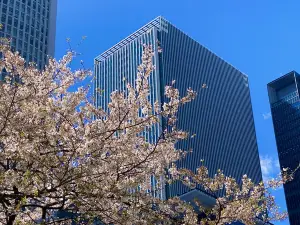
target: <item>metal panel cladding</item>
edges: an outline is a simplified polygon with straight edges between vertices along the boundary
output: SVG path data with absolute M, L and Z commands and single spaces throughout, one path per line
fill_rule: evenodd
M 193 152 L 184 159 L 177 163 L 179 167 L 185 167 L 194 170 L 201 165 L 202 158 L 212 175 L 219 169 L 223 170 L 225 174 L 235 177 L 239 181 L 245 173 L 257 183 L 262 180 L 256 137 L 248 81 L 248 77 L 204 47 L 168 22 L 164 22 L 164 27 L 158 36 L 161 44 L 162 52 L 160 67 L 160 72 L 161 86 L 168 84 L 173 80 L 175 80 L 180 93 L 184 93 L 189 86 L 198 93 L 197 98 L 190 104 L 183 107 L 178 114 L 178 127 L 184 130 L 188 130 L 192 134 L 196 134 L 196 136 L 183 143 L 179 143 L 178 147 L 184 149 L 192 148 Z M 188 191 L 188 189 L 180 184 L 170 185 L 169 196 L 180 195 Z
M 178 127 L 195 135 L 189 140 L 179 143 L 177 147 L 183 149 L 193 149 L 192 153 L 178 163 L 178 166 L 194 170 L 201 165 L 202 159 L 213 175 L 218 169 L 222 169 L 225 174 L 240 179 L 245 173 L 257 183 L 262 180 L 257 144 L 250 95 L 248 77 L 185 34 L 163 18 L 158 17 L 128 37 L 99 56 L 95 60 L 95 70 L 96 76 L 95 87 L 103 90 L 102 95 L 96 95 L 96 105 L 105 107 L 109 101 L 109 93 L 116 89 L 122 89 L 123 76 L 132 83 L 136 74 L 136 67 L 140 61 L 141 47 L 137 47 L 144 36 L 151 35 L 150 42 L 154 47 L 155 52 L 154 61 L 156 69 L 150 78 L 152 100 L 164 101 L 164 86 L 176 80 L 175 86 L 184 94 L 189 86 L 199 93 L 196 100 L 182 108 L 178 114 Z M 166 188 L 167 197 L 183 194 L 190 190 L 181 184 L 176 183 Z M 157 49 L 162 49 L 161 54 Z

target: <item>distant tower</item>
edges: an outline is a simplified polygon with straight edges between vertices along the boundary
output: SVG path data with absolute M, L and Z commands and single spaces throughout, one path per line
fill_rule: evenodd
M 259 183 L 262 179 L 250 95 L 247 76 L 220 58 L 171 24 L 162 17 L 158 17 L 141 28 L 111 48 L 95 58 L 95 71 L 96 75 L 95 86 L 105 91 L 101 94 L 96 94 L 96 105 L 105 108 L 110 101 L 109 94 L 115 90 L 124 90 L 127 82 L 133 84 L 136 77 L 137 67 L 141 62 L 143 44 L 152 44 L 155 53 L 153 58 L 155 69 L 149 79 L 151 87 L 149 99 L 151 103 L 157 102 L 164 103 L 164 87 L 176 79 L 176 86 L 183 95 L 189 86 L 199 94 L 192 103 L 180 108 L 178 115 L 178 122 L 177 127 L 197 135 L 188 140 L 178 143 L 177 147 L 183 149 L 193 148 L 193 153 L 188 154 L 186 158 L 178 162 L 178 166 L 194 170 L 201 165 L 201 159 L 204 159 L 204 163 L 213 175 L 218 169 L 222 169 L 226 175 L 235 177 L 239 182 L 245 173 L 256 183 Z M 191 190 L 179 183 L 166 187 L 166 198 L 177 195 L 182 196 Z M 161 131 L 160 127 L 154 127 L 149 134 L 149 140 L 158 138 Z
M 282 168 L 287 168 L 294 169 L 300 164 L 300 103 L 299 94 L 300 76 L 297 72 L 293 71 L 271 82 L 267 85 L 272 116 L 276 140 L 280 166 Z M 294 180 L 284 185 L 285 194 L 290 223 L 292 225 L 299 225 L 300 217 L 300 174 L 297 170 Z
M 39 69 L 43 68 L 47 62 L 47 55 L 54 57 L 56 25 L 56 16 L 57 0 L 0 0 L 0 22 L 3 26 L 2 30 L 0 30 L 0 37 L 6 37 L 11 39 L 11 46 L 13 51 L 18 51 L 27 62 L 35 62 Z

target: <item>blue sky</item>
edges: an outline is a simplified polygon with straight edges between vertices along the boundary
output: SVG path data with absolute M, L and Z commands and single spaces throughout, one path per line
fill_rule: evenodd
M 299 14 L 300 4 L 299 0 L 280 1 L 264 0 L 255 0 L 247 1 L 233 0 L 223 1 L 211 0 L 207 1 L 199 0 L 188 0 L 184 1 L 174 0 L 89 0 L 59 0 L 57 20 L 56 57 L 61 57 L 67 48 L 66 38 L 71 38 L 73 47 L 79 42 L 82 36 L 87 36 L 87 40 L 76 49 L 81 53 L 86 66 L 92 68 L 94 56 L 95 57 L 157 16 L 161 15 L 196 40 L 249 76 L 251 94 L 259 149 L 263 167 L 264 177 L 276 176 L 278 171 L 277 153 L 272 122 L 269 113 L 270 111 L 266 87 L 267 83 L 292 70 L 300 71 L 299 57 L 300 49 L 300 41 Z M 285 208 L 285 201 L 282 189 L 273 192 L 281 208 Z M 289 224 L 288 221 L 274 223 L 282 225 Z

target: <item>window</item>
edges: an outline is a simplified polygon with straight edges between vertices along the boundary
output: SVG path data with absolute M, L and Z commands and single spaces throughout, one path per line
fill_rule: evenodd
M 8 19 L 7 25 L 8 23 L 8 25 L 12 25 L 12 17 L 9 16 Z
M 14 46 L 15 48 L 16 44 L 16 39 L 17 38 L 13 37 L 11 42 L 12 46 Z
M 5 23 L 6 19 L 6 16 L 4 15 L 2 15 L 1 19 L 2 23 Z
M 21 12 L 21 14 L 20 18 L 22 22 L 24 21 L 25 17 L 25 13 L 23 12 Z
M 13 36 L 17 36 L 17 28 L 13 28 Z
M 7 12 L 7 7 L 5 6 L 2 7 L 2 12 L 5 13 Z
M 16 19 L 14 19 L 14 27 L 18 27 L 18 20 Z
M 10 33 L 11 33 L 12 28 L 9 24 L 7 27 L 7 32 Z
M 13 8 L 11 7 L 9 7 L 9 15 L 13 15 Z

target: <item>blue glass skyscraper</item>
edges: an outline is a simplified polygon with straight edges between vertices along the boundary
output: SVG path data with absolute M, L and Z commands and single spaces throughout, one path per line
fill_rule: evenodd
M 57 0 L 0 0 L 0 23 L 3 27 L 0 30 L 0 37 L 10 38 L 11 42 L 11 47 L 13 51 L 18 51 L 23 58 L 28 62 L 35 62 L 40 70 L 45 66 L 48 60 L 47 55 L 54 57 L 55 45 L 56 23 Z
M 300 103 L 299 94 L 300 76 L 297 72 L 293 71 L 271 82 L 267 85 L 272 116 L 276 140 L 280 166 L 282 168 L 287 168 L 294 169 L 300 164 Z M 296 172 L 294 180 L 285 184 L 284 188 L 290 223 L 292 225 L 298 225 L 300 222 L 300 172 Z
M 164 103 L 164 86 L 170 84 L 172 80 L 176 80 L 176 86 L 183 95 L 189 87 L 198 92 L 197 98 L 192 103 L 181 108 L 178 114 L 178 127 L 197 136 L 177 145 L 182 149 L 193 149 L 193 153 L 189 154 L 186 158 L 178 162 L 178 166 L 194 170 L 201 165 L 200 159 L 204 159 L 204 164 L 208 167 L 212 175 L 219 169 L 223 170 L 225 174 L 235 177 L 239 180 L 246 173 L 256 184 L 262 180 L 255 130 L 248 81 L 248 77 L 220 58 L 171 24 L 162 17 L 158 17 L 141 28 L 111 48 L 95 58 L 95 71 L 96 75 L 95 86 L 105 91 L 101 94 L 96 94 L 96 105 L 105 108 L 109 100 L 109 94 L 116 89 L 124 90 L 127 82 L 134 83 L 138 66 L 141 62 L 143 44 L 152 44 L 155 54 L 153 58 L 155 69 L 150 77 L 151 92 L 150 100 L 153 104 L 156 100 Z M 162 198 L 178 195 L 183 195 L 188 192 L 188 188 L 178 182 L 166 188 L 166 196 L 162 193 Z M 161 131 L 159 127 L 155 127 L 148 135 L 149 140 L 156 139 Z M 163 49 L 160 54 L 159 48 Z

